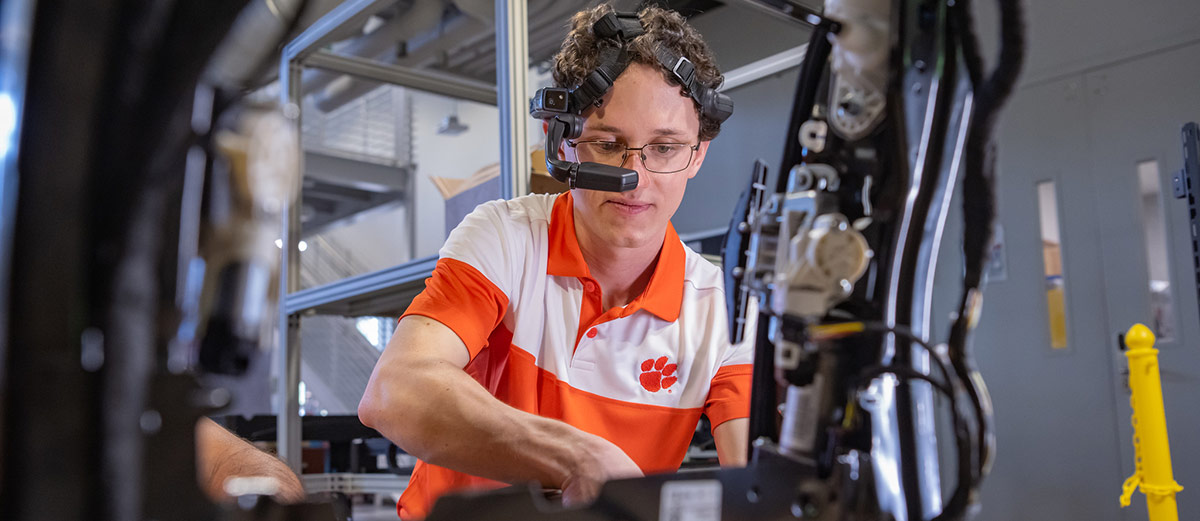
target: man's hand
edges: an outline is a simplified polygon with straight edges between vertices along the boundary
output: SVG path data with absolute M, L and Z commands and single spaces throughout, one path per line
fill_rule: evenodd
M 279 486 L 274 498 L 281 503 L 302 502 L 306 496 L 299 478 L 280 460 L 260 450 L 207 418 L 201 418 L 196 427 L 196 448 L 198 477 L 201 487 L 214 502 L 230 499 L 224 489 L 226 481 L 235 477 L 265 477 L 273 479 Z
M 581 450 L 577 465 L 562 483 L 561 488 L 563 493 L 562 500 L 565 506 L 587 505 L 597 497 L 604 482 L 611 479 L 638 477 L 643 475 L 639 467 L 619 447 L 599 437 L 587 435 L 592 437 L 585 443 L 590 446 Z
M 395 333 L 376 366 L 358 410 L 361 421 L 425 462 L 481 477 L 509 483 L 539 482 L 546 488 L 562 488 L 566 504 L 593 500 L 604 480 L 642 475 L 636 464 L 617 445 L 565 423 L 515 409 L 497 399 L 462 369 L 469 363 L 470 353 L 458 335 L 442 323 L 423 316 L 408 316 L 400 320 Z

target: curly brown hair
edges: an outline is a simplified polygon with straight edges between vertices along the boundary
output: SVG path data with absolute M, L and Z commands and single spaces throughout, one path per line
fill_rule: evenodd
M 679 55 L 684 56 L 694 64 L 696 80 L 709 88 L 718 89 L 725 80 L 717 66 L 713 54 L 698 32 L 679 13 L 650 5 L 637 14 L 646 32 L 631 41 L 626 49 L 633 61 L 660 68 L 667 82 L 679 84 L 666 68 L 661 66 L 655 56 L 655 45 L 662 45 Z M 569 31 L 560 50 L 554 57 L 552 71 L 554 81 L 557 87 L 576 88 L 599 64 L 599 54 L 602 49 L 616 45 L 615 41 L 607 39 L 597 39 L 593 31 L 594 22 L 615 9 L 606 3 L 577 13 L 572 17 Z M 708 141 L 716 137 L 720 130 L 720 122 L 702 115 L 696 103 L 697 114 L 700 118 L 699 140 Z

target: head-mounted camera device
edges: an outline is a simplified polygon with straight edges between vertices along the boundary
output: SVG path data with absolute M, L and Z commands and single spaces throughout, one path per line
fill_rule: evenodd
M 591 106 L 599 106 L 600 100 L 630 63 L 632 59 L 626 51 L 627 44 L 645 31 L 636 13 L 608 13 L 594 23 L 593 30 L 597 38 L 615 40 L 618 45 L 600 50 L 600 65 L 586 77 L 580 85 L 574 88 L 548 87 L 538 90 L 530 103 L 530 113 L 532 117 L 546 121 L 548 125 L 545 154 L 547 170 L 552 177 L 572 188 L 619 192 L 633 190 L 638 185 L 638 173 L 633 170 L 590 162 L 569 162 L 558 158 L 558 152 L 563 141 L 580 137 L 585 119 L 582 113 Z M 685 91 L 698 105 L 703 116 L 722 122 L 733 113 L 733 103 L 730 97 L 709 88 L 695 79 L 695 66 L 686 58 L 659 44 L 655 51 L 655 56 L 659 64 L 671 73 Z

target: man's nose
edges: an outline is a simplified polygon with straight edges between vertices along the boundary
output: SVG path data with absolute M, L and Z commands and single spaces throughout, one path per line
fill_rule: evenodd
M 647 171 L 645 165 L 645 157 L 641 150 L 631 150 L 626 153 L 626 156 L 620 166 L 624 168 L 626 163 L 629 163 L 629 168 L 642 171 Z M 641 167 L 639 168 L 635 166 L 635 163 L 640 163 Z
M 638 173 L 638 189 L 644 188 L 651 183 L 652 177 L 646 167 L 643 153 L 639 150 L 637 151 L 629 151 L 620 166 L 623 168 L 628 168 L 634 170 Z

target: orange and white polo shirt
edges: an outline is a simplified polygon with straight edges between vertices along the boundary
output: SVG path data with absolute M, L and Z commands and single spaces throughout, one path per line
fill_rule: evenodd
M 604 438 L 621 447 L 646 474 L 678 470 L 701 413 L 708 415 L 714 428 L 727 420 L 749 416 L 753 338 L 736 345 L 729 344 L 722 272 L 682 243 L 669 224 L 658 262 L 644 293 L 623 308 L 602 309 L 599 285 L 591 278 L 577 241 L 571 195 L 532 195 L 480 205 L 450 234 L 426 288 L 403 315 L 423 315 L 452 328 L 468 348 L 471 360 L 465 369 L 500 400 L 520 410 L 556 419 Z M 439 495 L 463 488 L 495 488 L 503 484 L 419 462 L 397 508 L 402 519 L 423 518 Z

